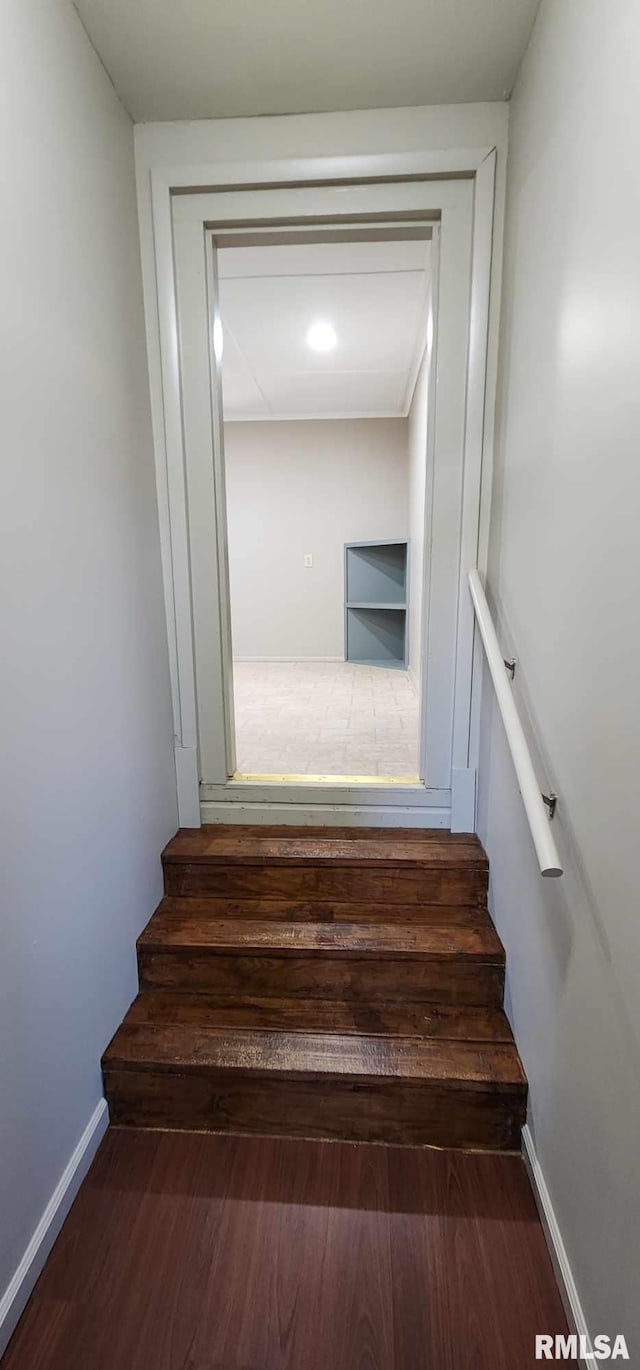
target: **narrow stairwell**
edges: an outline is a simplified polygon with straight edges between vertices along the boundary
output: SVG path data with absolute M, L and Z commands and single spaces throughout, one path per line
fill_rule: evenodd
M 526 1080 L 503 1008 L 504 951 L 487 911 L 488 860 L 476 837 L 431 830 L 219 827 L 180 831 L 163 852 L 166 895 L 138 942 L 140 992 L 103 1057 L 103 1074 L 112 1123 L 119 1125 L 504 1150 L 518 1149 L 526 1111 Z

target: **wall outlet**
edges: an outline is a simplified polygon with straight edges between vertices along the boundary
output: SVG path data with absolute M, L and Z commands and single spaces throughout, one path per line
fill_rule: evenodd
M 313 554 L 308 553 L 304 555 L 304 568 L 313 568 Z

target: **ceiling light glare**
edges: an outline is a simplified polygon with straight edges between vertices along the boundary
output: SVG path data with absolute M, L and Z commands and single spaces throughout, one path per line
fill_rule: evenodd
M 223 327 L 221 319 L 218 315 L 214 320 L 213 329 L 213 343 L 214 355 L 218 364 L 222 364 L 223 354 Z
M 322 321 L 318 321 L 311 326 L 307 332 L 306 339 L 309 346 L 315 351 L 324 352 L 328 351 L 335 347 L 337 342 L 337 335 L 334 328 L 330 323 Z

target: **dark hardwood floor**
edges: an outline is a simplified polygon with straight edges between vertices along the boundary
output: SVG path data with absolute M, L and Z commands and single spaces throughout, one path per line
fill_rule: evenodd
M 535 1333 L 567 1331 L 564 1314 L 523 1164 L 518 1156 L 281 1139 L 112 1129 L 103 1143 L 2 1362 L 2 1370 L 527 1370 L 535 1368 Z

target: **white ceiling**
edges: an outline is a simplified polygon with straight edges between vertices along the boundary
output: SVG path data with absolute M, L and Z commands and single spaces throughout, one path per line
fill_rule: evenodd
M 223 329 L 223 399 L 225 420 L 253 419 L 405 416 L 408 411 L 425 342 L 430 243 L 424 239 L 386 242 L 364 241 L 233 248 L 219 250 L 220 307 Z M 333 324 L 338 344 L 329 352 L 314 352 L 305 340 L 309 327 L 320 320 Z
M 404 106 L 504 99 L 510 93 L 540 0 L 75 0 L 76 8 L 126 108 L 137 122 Z

